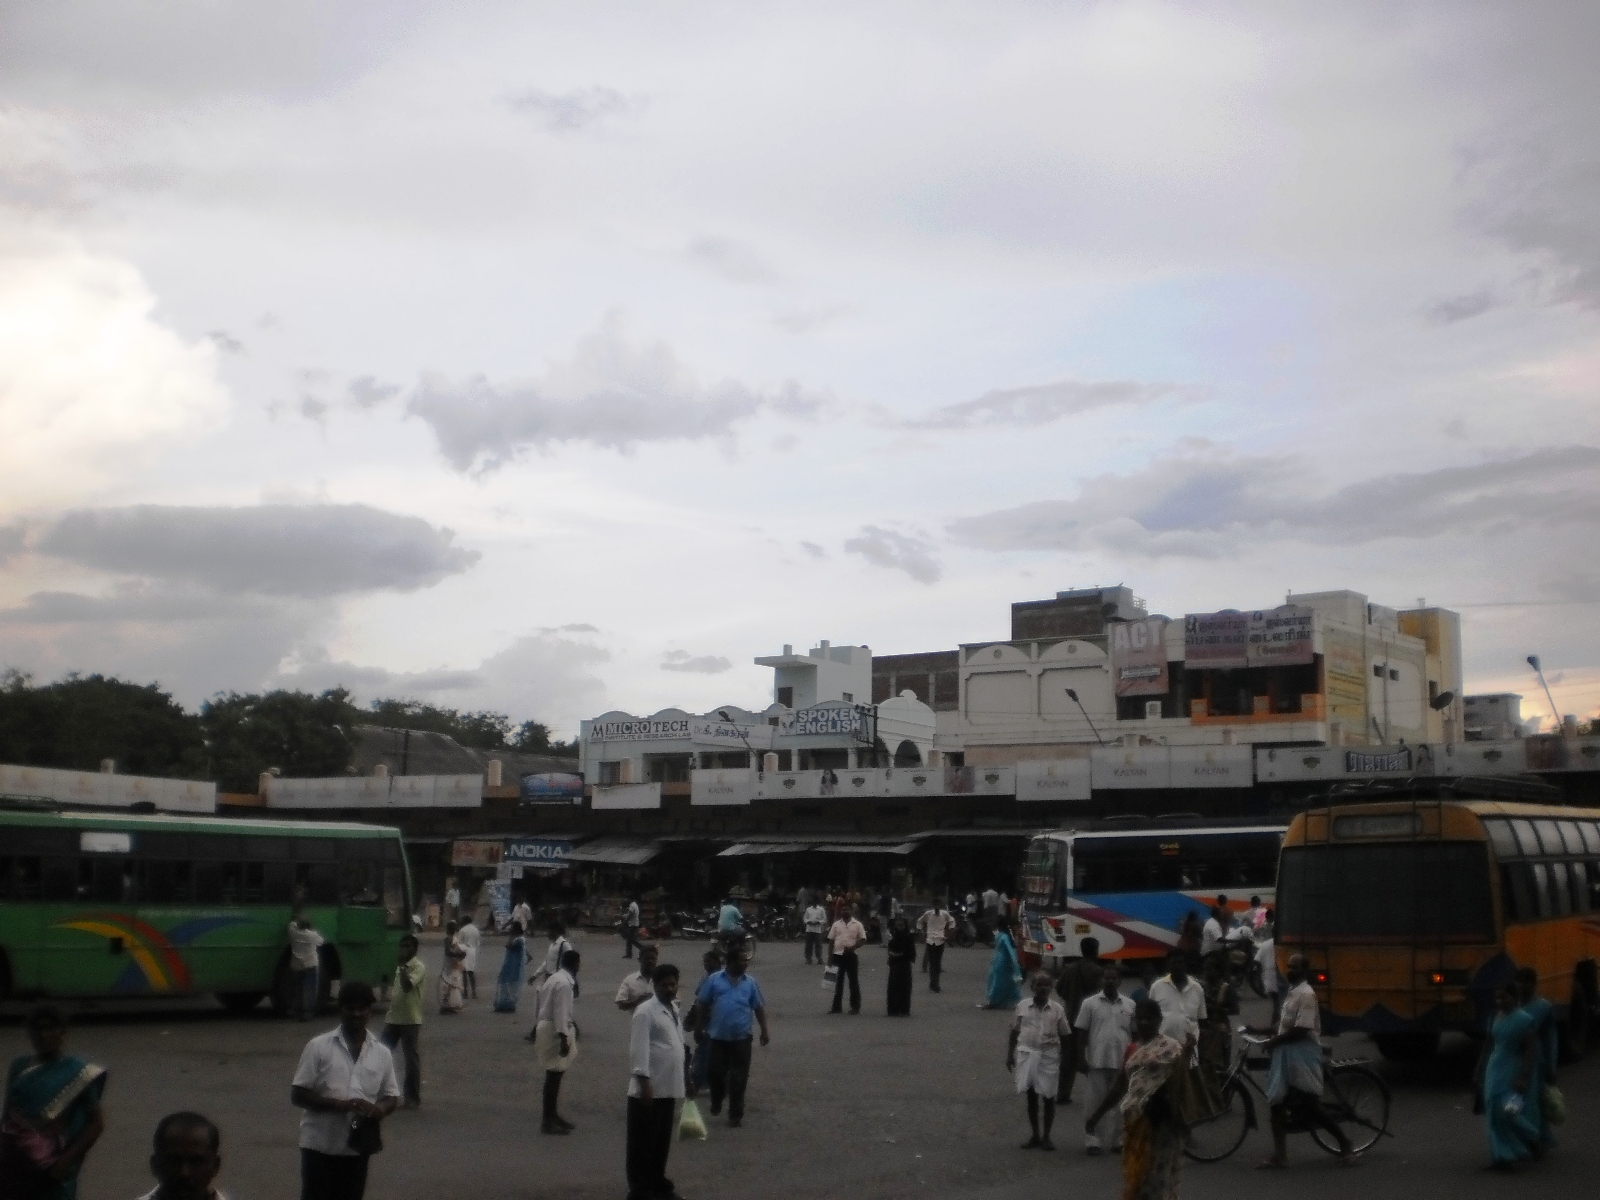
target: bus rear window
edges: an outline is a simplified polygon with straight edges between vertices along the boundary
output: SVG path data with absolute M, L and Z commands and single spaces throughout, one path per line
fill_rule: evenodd
M 1495 933 L 1487 848 L 1483 842 L 1421 842 L 1367 845 L 1322 845 L 1285 848 L 1277 886 L 1277 929 L 1284 939 L 1453 937 L 1494 941 Z

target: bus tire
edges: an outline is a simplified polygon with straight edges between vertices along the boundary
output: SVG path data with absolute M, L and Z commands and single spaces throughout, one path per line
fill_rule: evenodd
M 1587 975 L 1579 974 L 1575 981 L 1566 1019 L 1558 1025 L 1559 1058 L 1562 1063 L 1574 1063 L 1585 1057 L 1592 1048 L 1595 1028 L 1593 973 L 1591 968 Z
M 1434 1056 L 1440 1041 L 1440 1034 L 1436 1031 L 1410 1031 L 1402 1033 L 1373 1034 L 1372 1039 L 1385 1060 L 1395 1062 L 1415 1062 L 1426 1061 Z
M 243 1015 L 255 1009 L 267 993 L 259 991 L 252 992 L 235 992 L 217 993 L 217 999 L 228 1012 L 235 1015 Z

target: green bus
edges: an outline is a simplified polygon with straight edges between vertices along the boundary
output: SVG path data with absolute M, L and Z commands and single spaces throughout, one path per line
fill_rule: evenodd
M 368 825 L 50 810 L 20 806 L 0 809 L 0 999 L 182 997 L 212 993 L 230 1010 L 245 1012 L 269 997 L 274 1011 L 287 1012 L 291 1002 L 287 927 L 294 909 L 299 906 L 323 936 L 320 1007 L 335 979 L 385 983 L 394 968 L 398 940 L 411 924 L 411 883 L 399 829 Z

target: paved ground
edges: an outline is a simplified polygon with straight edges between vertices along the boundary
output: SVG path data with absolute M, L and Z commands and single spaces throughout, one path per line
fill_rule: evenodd
M 828 1016 L 816 970 L 803 967 L 799 944 L 763 946 L 753 967 L 772 1004 L 773 1046 L 755 1051 L 749 1113 L 740 1131 L 713 1122 L 708 1142 L 678 1144 L 669 1173 L 692 1200 L 749 1200 L 753 1196 L 883 1198 L 928 1195 L 1035 1200 L 1042 1188 L 1110 1198 L 1119 1193 L 1117 1160 L 1087 1158 L 1080 1151 L 1081 1107 L 1065 1109 L 1057 1126 L 1057 1154 L 1019 1151 L 1026 1117 L 1003 1069 L 1006 1018 L 976 1008 L 988 952 L 951 950 L 943 995 L 917 990 L 910 1020 L 883 1017 L 884 970 L 881 949 L 864 955 L 865 1013 L 860 1017 Z M 518 1016 L 495 1015 L 483 999 L 455 1019 L 430 1016 L 424 1030 L 425 1107 L 393 1117 L 367 1193 L 376 1200 L 486 1197 L 621 1198 L 627 1018 L 610 1003 L 625 968 L 616 939 L 579 939 L 584 954 L 583 1053 L 564 1090 L 563 1108 L 579 1129 L 568 1139 L 537 1134 L 539 1078 L 527 1042 L 528 1004 Z M 74 1047 L 110 1068 L 109 1132 L 89 1160 L 80 1194 L 84 1200 L 126 1200 L 147 1190 L 147 1137 L 162 1113 L 189 1106 L 214 1116 L 225 1132 L 224 1183 L 237 1200 L 292 1200 L 297 1194 L 296 1115 L 287 1102 L 290 1075 L 311 1026 L 195 1008 L 82 1015 L 73 1029 Z M 1463 1039 L 1425 1067 L 1382 1068 L 1395 1086 L 1394 1138 L 1350 1171 L 1339 1169 L 1304 1136 L 1292 1140 L 1293 1173 L 1263 1177 L 1250 1169 L 1270 1143 L 1264 1131 L 1253 1134 L 1238 1155 L 1221 1165 L 1186 1167 L 1184 1195 L 1199 1198 L 1293 1192 L 1296 1197 L 1590 1195 L 1600 1164 L 1595 1115 L 1600 1109 L 1600 1055 L 1563 1078 L 1573 1113 L 1562 1148 L 1547 1162 L 1510 1179 L 1484 1171 L 1483 1133 L 1466 1097 L 1473 1053 Z M 703 943 L 671 943 L 667 955 L 696 977 Z M 23 1032 L 14 1021 L 0 1026 L 6 1056 L 22 1052 Z M 484 984 L 488 992 L 501 952 L 486 946 Z M 1371 1052 L 1361 1039 L 1345 1039 L 1340 1054 Z M 437 945 L 424 949 L 431 971 L 439 959 Z

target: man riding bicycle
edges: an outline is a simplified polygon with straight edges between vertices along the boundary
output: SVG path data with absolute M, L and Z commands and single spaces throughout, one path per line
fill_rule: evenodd
M 1354 1149 L 1339 1124 L 1322 1110 L 1323 1074 L 1319 1001 L 1309 981 L 1309 964 L 1305 956 L 1296 954 L 1288 960 L 1285 976 L 1292 987 L 1285 998 L 1276 1030 L 1263 1047 L 1272 1054 L 1267 1096 L 1270 1104 L 1274 1154 L 1258 1165 L 1265 1168 L 1283 1168 L 1288 1166 L 1286 1140 L 1290 1115 L 1308 1124 L 1315 1123 L 1330 1132 L 1338 1140 L 1340 1162 L 1348 1163 L 1354 1159 Z
M 719 911 L 718 924 L 718 938 L 723 944 L 727 952 L 744 947 L 748 934 L 743 913 L 731 896 L 725 898 Z

